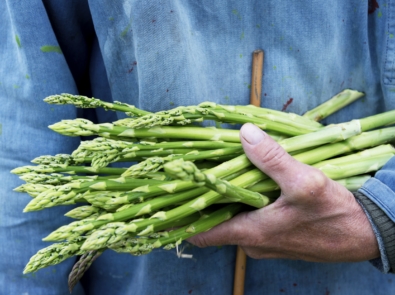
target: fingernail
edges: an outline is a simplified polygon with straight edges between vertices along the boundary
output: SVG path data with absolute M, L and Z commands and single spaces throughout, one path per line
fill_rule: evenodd
M 246 140 L 249 144 L 254 145 L 255 145 L 259 143 L 264 139 L 265 135 L 263 131 L 261 129 L 254 125 L 248 123 L 243 126 L 241 130 L 241 134 L 245 141 Z

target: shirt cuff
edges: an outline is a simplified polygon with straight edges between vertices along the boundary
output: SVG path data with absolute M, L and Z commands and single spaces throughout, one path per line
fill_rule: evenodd
M 384 211 L 361 192 L 354 192 L 354 196 L 362 207 L 366 214 L 371 224 L 377 240 L 379 247 L 381 257 L 370 261 L 374 266 L 380 270 L 385 273 L 394 273 L 395 267 L 395 224 L 387 215 Z

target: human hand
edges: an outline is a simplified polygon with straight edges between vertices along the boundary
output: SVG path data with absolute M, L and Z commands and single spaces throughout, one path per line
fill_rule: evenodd
M 192 237 L 188 241 L 200 247 L 227 245 L 240 245 L 249 257 L 256 258 L 277 258 L 300 259 L 308 261 L 325 262 L 360 261 L 376 258 L 380 255 L 377 242 L 371 226 L 362 208 L 356 201 L 352 193 L 342 186 L 324 175 L 320 170 L 297 161 L 287 153 L 269 136 L 252 124 L 245 124 L 241 130 L 240 135 L 244 150 L 251 162 L 275 181 L 281 187 L 281 196 L 273 203 L 261 209 L 249 212 L 244 212 L 225 222 L 207 232 Z

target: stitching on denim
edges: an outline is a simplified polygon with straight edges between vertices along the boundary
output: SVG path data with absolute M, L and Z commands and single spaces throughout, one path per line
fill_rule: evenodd
M 395 51 L 394 46 L 395 38 L 391 38 L 391 34 L 394 34 L 395 32 L 391 32 L 391 30 L 394 26 L 394 20 L 392 20 L 392 16 L 393 4 L 391 0 L 387 0 L 387 9 L 388 7 L 387 13 L 388 15 L 386 20 L 387 24 L 387 32 L 385 32 L 386 43 L 385 50 L 385 56 L 383 76 L 383 85 L 395 85 L 395 71 L 394 66 L 395 62 L 394 58 L 390 58 L 389 56 L 395 55 Z

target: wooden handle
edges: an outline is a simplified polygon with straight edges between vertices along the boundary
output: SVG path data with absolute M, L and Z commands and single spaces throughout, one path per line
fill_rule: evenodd
M 252 63 L 251 92 L 250 95 L 250 104 L 260 107 L 261 102 L 262 84 L 263 68 L 264 54 L 263 50 L 256 50 L 253 52 Z M 245 277 L 247 257 L 243 250 L 238 245 L 237 250 L 234 277 L 233 295 L 243 295 L 244 293 Z

